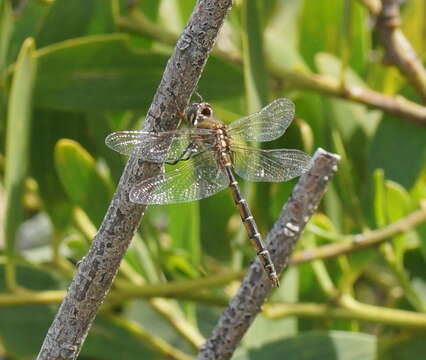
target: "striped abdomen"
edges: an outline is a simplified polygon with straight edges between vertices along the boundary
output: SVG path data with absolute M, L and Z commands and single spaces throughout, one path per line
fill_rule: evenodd
M 230 163 L 224 165 L 224 167 L 228 176 L 232 195 L 235 203 L 239 210 L 240 214 L 248 235 L 257 253 L 258 257 L 274 287 L 279 287 L 279 282 L 276 271 L 269 252 L 266 248 L 262 240 L 253 217 L 245 199 L 243 198 L 239 189 L 238 184 L 232 171 Z

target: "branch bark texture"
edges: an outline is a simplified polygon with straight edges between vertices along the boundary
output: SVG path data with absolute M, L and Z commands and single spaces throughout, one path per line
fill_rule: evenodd
M 274 263 L 278 272 L 282 271 L 287 264 L 289 257 L 296 242 L 299 238 L 307 222 L 315 211 L 325 191 L 327 183 L 337 169 L 338 156 L 319 149 L 314 155 L 311 169 L 301 177 L 290 198 L 284 207 L 279 218 L 268 235 L 266 241 Z M 236 295 L 231 301 L 206 343 L 202 347 L 197 360 L 209 360 L 230 359 L 241 339 L 260 310 L 263 303 L 271 290 L 271 285 L 266 276 L 260 263 L 257 259 L 250 267 Z
M 159 168 L 150 164 L 139 164 L 137 154 L 133 154 L 127 163 L 116 192 L 98 232 L 94 238 L 89 252 L 80 262 L 75 276 L 47 334 L 37 359 L 59 359 L 63 360 L 76 359 L 98 310 L 111 286 L 122 259 L 139 224 L 145 210 L 145 206 L 135 204 L 130 202 L 128 195 L 133 184 L 158 172 Z M 144 129 L 164 131 L 176 128 L 178 124 L 177 113 L 183 110 L 196 86 L 225 17 L 232 4 L 232 0 L 199 0 L 185 29 L 178 41 L 173 54 L 169 60 L 145 121 Z

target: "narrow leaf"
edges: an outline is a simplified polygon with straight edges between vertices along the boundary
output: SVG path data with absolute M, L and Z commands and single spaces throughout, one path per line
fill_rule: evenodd
M 57 142 L 55 149 L 55 165 L 61 182 L 70 199 L 77 205 L 81 207 L 87 214 L 96 227 L 100 224 L 107 208 L 110 199 L 112 194 L 112 186 L 110 182 L 101 175 L 96 167 L 95 161 L 91 156 L 80 144 L 75 141 L 67 139 L 63 139 Z
M 0 3 L 0 73 L 5 68 L 7 61 L 7 56 L 10 39 L 12 35 L 13 25 L 13 15 L 11 7 L 9 1 L 5 0 L 1 0 Z
M 15 251 L 15 243 L 17 230 L 23 218 L 22 193 L 25 178 L 27 174 L 27 170 L 29 151 L 29 140 L 31 124 L 31 117 L 33 86 L 36 72 L 36 58 L 33 56 L 35 47 L 33 38 L 28 38 L 23 44 L 18 57 L 9 98 L 8 108 L 6 142 L 5 185 L 6 197 L 5 220 L 5 228 L 6 250 L 9 256 L 13 256 Z

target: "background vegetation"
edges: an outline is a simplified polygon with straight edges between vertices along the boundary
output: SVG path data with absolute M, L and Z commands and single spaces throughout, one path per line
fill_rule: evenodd
M 318 146 L 342 155 L 341 165 L 318 211 L 304 233 L 280 287 L 274 293 L 244 339 L 235 359 L 277 359 L 286 354 L 288 359 L 419 359 L 426 351 L 426 225 L 426 172 L 425 94 L 409 75 L 401 74 L 396 67 L 383 64 L 383 49 L 375 23 L 380 1 L 332 0 L 272 0 L 264 1 L 235 1 L 214 53 L 210 59 L 197 90 L 214 106 L 217 116 L 227 122 L 254 111 L 276 98 L 286 96 L 295 101 L 297 117 L 284 137 L 266 146 L 300 148 L 311 154 Z M 173 46 L 192 9 L 195 0 L 134 1 L 104 0 L 40 0 L 16 1 L 0 0 L 0 199 L 4 209 L 0 259 L 0 355 L 12 359 L 34 359 L 80 258 L 86 253 L 108 205 L 126 160 L 104 146 L 104 136 L 113 131 L 140 127 Z M 254 255 L 227 191 L 208 199 L 183 205 L 150 207 L 126 256 L 112 290 L 82 350 L 81 359 L 110 359 L 161 358 L 188 359 L 208 335 Z M 242 184 L 263 234 L 267 233 L 296 182 L 281 184 Z M 426 3 L 422 0 L 406 0 L 401 7 L 401 29 L 420 57 L 426 55 Z

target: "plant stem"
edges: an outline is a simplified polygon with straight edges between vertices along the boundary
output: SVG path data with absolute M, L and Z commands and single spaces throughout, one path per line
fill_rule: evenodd
M 345 296 L 345 298 L 341 299 L 342 305 L 338 306 L 333 305 L 310 303 L 284 304 L 263 305 L 263 314 L 267 317 L 273 319 L 278 319 L 291 316 L 314 318 L 339 319 L 346 319 L 366 321 L 400 327 L 416 328 L 421 329 L 426 329 L 426 315 L 408 311 L 385 308 L 377 306 L 369 305 L 358 302 L 349 296 Z
M 426 220 L 426 206 L 422 206 L 422 208 L 395 222 L 389 225 L 379 229 L 360 234 L 347 236 L 346 240 L 325 245 L 312 249 L 296 252 L 291 256 L 290 263 L 295 264 L 311 261 L 315 259 L 324 259 L 336 257 L 340 255 L 378 245 L 390 238 L 398 234 L 408 231 L 425 222 Z

